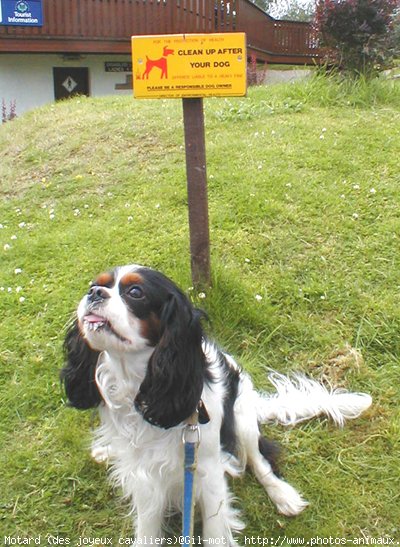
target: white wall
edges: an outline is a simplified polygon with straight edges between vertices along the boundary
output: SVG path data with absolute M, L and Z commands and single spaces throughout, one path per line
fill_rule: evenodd
M 16 111 L 17 115 L 38 106 L 54 101 L 53 67 L 89 67 L 89 83 L 91 96 L 132 94 L 132 90 L 115 90 L 115 84 L 125 84 L 127 73 L 105 72 L 104 62 L 109 61 L 131 61 L 130 55 L 84 55 L 78 60 L 66 60 L 62 55 L 56 54 L 0 54 L 0 108 L 3 98 L 9 111 L 10 101 L 16 101 Z

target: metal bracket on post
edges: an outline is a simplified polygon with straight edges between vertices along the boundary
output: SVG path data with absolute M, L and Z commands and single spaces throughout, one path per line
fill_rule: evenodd
M 186 161 L 189 220 L 192 281 L 195 286 L 211 284 L 210 259 L 210 247 L 206 166 L 205 137 L 203 103 L 203 98 L 182 98 L 183 109 Z

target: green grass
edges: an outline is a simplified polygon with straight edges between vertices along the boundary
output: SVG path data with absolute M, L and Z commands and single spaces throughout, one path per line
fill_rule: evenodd
M 246 537 L 339 537 L 352 538 L 392 536 L 400 542 L 399 463 L 399 356 L 400 308 L 399 216 L 400 84 L 388 81 L 337 83 L 316 76 L 312 81 L 250 90 L 247 99 L 208 99 L 205 104 L 213 283 L 203 300 L 191 289 L 194 301 L 206 309 L 210 317 L 209 331 L 252 375 L 258 388 L 267 389 L 266 369 L 300 370 L 350 389 L 371 392 L 375 403 L 365 416 L 338 430 L 322 419 L 292 429 L 270 426 L 265 431 L 285 448 L 284 476 L 310 500 L 310 507 L 295 520 L 279 516 L 252 475 L 233 485 L 248 524 Z M 135 101 L 130 98 L 78 99 L 35 110 L 0 128 L 1 163 L 0 246 L 1 259 L 0 302 L 0 539 L 5 535 L 78 537 L 83 536 L 129 537 L 131 527 L 126 507 L 108 484 L 105 470 L 92 462 L 87 451 L 94 415 L 66 408 L 58 378 L 65 326 L 93 275 L 117 264 L 137 262 L 161 269 L 187 291 L 190 287 L 186 196 L 181 101 Z

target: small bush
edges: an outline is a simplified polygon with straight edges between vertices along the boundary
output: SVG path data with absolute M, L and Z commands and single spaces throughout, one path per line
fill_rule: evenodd
M 347 71 L 367 76 L 374 75 L 378 71 L 388 67 L 392 63 L 395 52 L 392 46 L 392 33 L 398 0 L 318 0 L 315 19 L 315 25 L 320 45 L 325 51 L 326 60 L 327 64 L 333 64 Z
M 4 123 L 8 121 L 10 121 L 17 117 L 16 110 L 16 100 L 10 101 L 9 110 L 8 112 L 7 107 L 5 100 L 3 99 L 2 99 L 2 123 Z
M 266 63 L 260 66 L 257 65 L 257 59 L 255 54 L 251 54 L 250 60 L 247 66 L 247 81 L 249 86 L 256 85 L 260 85 L 264 83 L 265 78 L 267 69 L 267 65 Z

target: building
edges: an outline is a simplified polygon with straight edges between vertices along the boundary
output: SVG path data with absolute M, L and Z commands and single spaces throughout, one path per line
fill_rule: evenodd
M 285 21 L 278 21 L 267 15 L 248 0 L 7 0 L 0 0 L 0 99 L 7 106 L 15 100 L 17 114 L 46 103 L 78 94 L 97 96 L 112 94 L 130 94 L 132 89 L 130 39 L 131 35 L 224 32 L 246 31 L 248 51 L 262 61 L 301 64 L 312 62 L 318 53 L 310 24 Z

